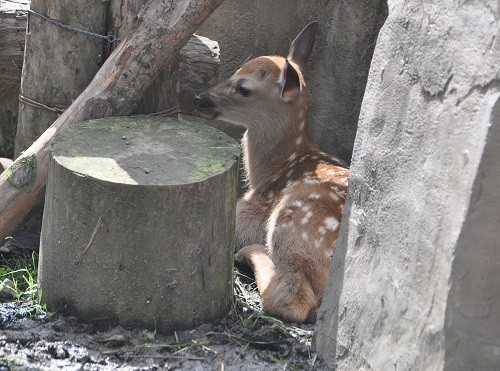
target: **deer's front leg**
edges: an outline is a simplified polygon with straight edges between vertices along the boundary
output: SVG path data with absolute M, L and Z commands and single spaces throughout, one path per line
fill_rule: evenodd
M 250 190 L 243 198 L 238 201 L 236 208 L 236 232 L 235 230 L 236 248 L 237 251 L 246 245 L 259 244 L 265 245 L 266 235 L 266 226 L 268 215 L 267 204 L 261 197 L 253 196 Z

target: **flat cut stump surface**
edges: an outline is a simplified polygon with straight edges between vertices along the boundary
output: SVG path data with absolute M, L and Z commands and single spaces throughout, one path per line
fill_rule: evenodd
M 61 165 L 74 172 L 101 180 L 123 184 L 155 185 L 164 186 L 199 182 L 223 172 L 233 165 L 235 157 L 239 156 L 239 148 L 235 141 L 220 132 L 214 130 L 209 127 L 175 119 L 140 117 L 133 118 L 112 118 L 88 121 L 68 128 L 54 142 L 54 159 Z

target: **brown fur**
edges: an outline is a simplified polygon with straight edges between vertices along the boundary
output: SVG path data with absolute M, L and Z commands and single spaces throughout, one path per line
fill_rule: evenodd
M 294 101 L 286 101 L 282 98 L 283 76 L 282 72 L 287 62 L 283 57 L 258 57 L 246 63 L 228 80 L 204 93 L 209 101 L 208 108 L 200 107 L 205 116 L 212 118 L 218 116 L 226 120 L 245 125 L 248 129 L 243 138 L 244 164 L 250 188 L 237 205 L 236 236 L 238 250 L 235 259 L 250 266 L 254 272 L 265 311 L 296 322 L 303 322 L 311 311 L 319 307 L 339 229 L 343 206 L 347 192 L 347 179 L 349 172 L 342 160 L 324 153 L 312 144 L 307 131 L 307 121 L 309 98 L 306 86 L 298 63 L 291 61 L 290 65 L 298 74 L 300 83 Z M 241 83 L 251 91 L 250 96 L 242 96 L 238 90 Z

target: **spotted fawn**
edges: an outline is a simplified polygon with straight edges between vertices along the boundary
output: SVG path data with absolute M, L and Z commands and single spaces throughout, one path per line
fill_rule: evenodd
M 195 97 L 195 103 L 202 116 L 211 119 L 217 118 L 244 126 L 247 130 L 242 139 L 244 166 L 250 188 L 237 204 L 236 230 L 237 252 L 235 258 L 237 263 L 248 265 L 254 273 L 265 311 L 301 324 L 320 305 L 338 233 L 343 207 L 347 193 L 348 166 L 343 160 L 325 153 L 312 144 L 308 131 L 308 116 L 309 96 L 301 69 L 304 65 L 312 48 L 318 25 L 314 22 L 306 27 L 291 44 L 287 58 L 276 56 L 262 56 L 245 63 L 232 77 Z

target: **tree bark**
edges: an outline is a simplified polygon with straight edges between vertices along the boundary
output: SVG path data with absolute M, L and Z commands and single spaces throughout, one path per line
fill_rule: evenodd
M 55 133 L 73 123 L 88 119 L 118 115 L 127 115 L 136 110 L 140 103 L 143 93 L 165 67 L 171 65 L 177 54 L 200 24 L 221 4 L 223 0 L 173 0 L 165 2 L 149 1 L 138 16 L 134 30 L 126 39 L 122 41 L 100 69 L 90 84 L 62 115 L 21 155 L 9 169 L 0 176 L 0 240 L 15 231 L 35 204 L 43 199 L 46 181 L 49 150 Z
M 220 64 L 219 55 L 219 46 L 217 42 L 195 34 L 191 40 L 192 47 L 188 49 L 184 48 L 179 54 L 180 65 L 179 72 L 179 104 L 181 113 L 199 115 L 194 104 L 193 96 L 197 93 L 204 91 L 217 84 L 219 76 L 219 68 Z M 203 70 L 203 74 L 198 72 Z
M 240 149 L 237 142 L 212 128 L 176 119 L 136 116 L 98 119 L 71 126 L 55 139 L 50 157 L 49 174 L 41 240 L 39 280 L 43 299 L 49 310 L 76 315 L 83 320 L 106 326 L 118 324 L 166 332 L 190 327 L 225 316 L 231 310 L 236 186 Z
M 174 59 L 170 65 L 164 68 L 151 84 L 144 94 L 140 103 L 137 108 L 137 113 L 142 113 L 146 114 L 165 111 L 177 107 L 178 103 L 178 94 L 172 94 L 177 91 L 179 59 Z M 126 38 L 132 31 L 134 26 L 136 17 L 146 2 L 146 0 L 110 0 L 109 32 L 122 39 Z M 110 44 L 111 49 L 114 50 L 116 44 Z
M 105 40 L 62 28 L 36 16 L 30 13 L 26 32 L 26 51 L 24 55 L 23 72 L 21 83 L 21 95 L 32 101 L 38 102 L 50 107 L 68 107 L 88 85 L 99 69 L 105 59 L 104 52 Z M 31 0 L 31 10 L 67 25 L 96 33 L 101 35 L 105 34 L 106 27 L 107 3 L 99 0 L 84 1 L 62 0 Z M 25 150 L 57 119 L 60 113 L 36 107 L 21 100 L 15 145 L 15 157 Z
M 14 140 L 18 117 L 18 103 L 19 87 L 21 79 L 21 73 L 24 51 L 27 11 L 29 8 L 29 0 L 8 1 L 0 0 L 0 156 L 11 158 L 14 156 Z

